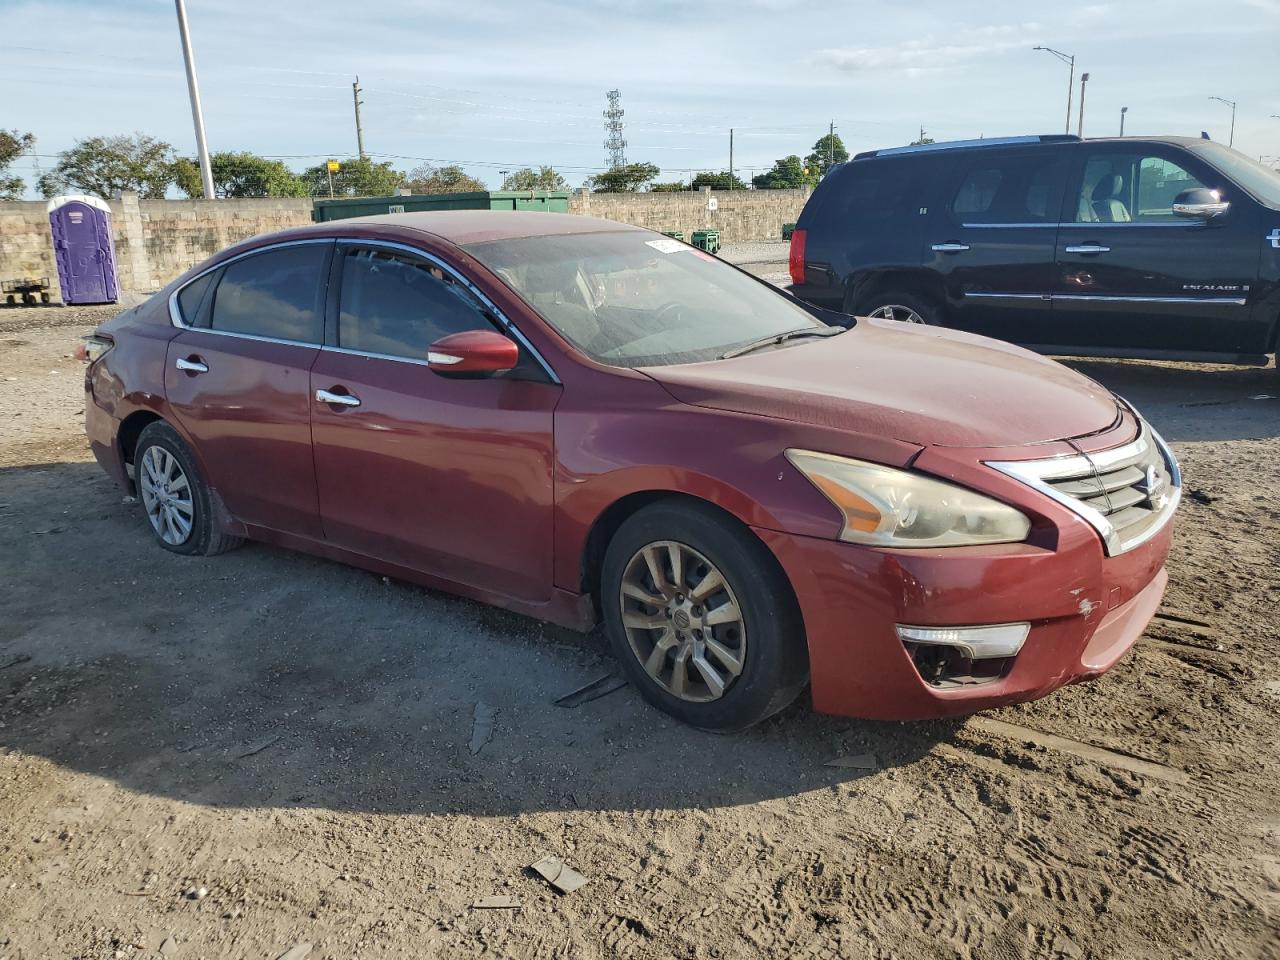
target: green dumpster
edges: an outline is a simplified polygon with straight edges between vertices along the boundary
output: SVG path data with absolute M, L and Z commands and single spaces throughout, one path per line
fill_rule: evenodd
M 692 232 L 691 241 L 692 245 L 712 254 L 717 253 L 721 247 L 720 234 L 719 230 L 707 229 Z
M 685 236 L 683 231 L 661 231 L 662 235 L 682 241 L 684 242 Z
M 486 191 L 478 192 L 333 199 L 314 199 L 312 217 L 314 223 L 367 216 L 417 212 L 453 210 L 511 210 L 568 213 L 570 193 L 562 191 Z
M 782 226 L 781 238 L 784 240 L 790 240 L 797 224 L 793 223 L 784 223 Z

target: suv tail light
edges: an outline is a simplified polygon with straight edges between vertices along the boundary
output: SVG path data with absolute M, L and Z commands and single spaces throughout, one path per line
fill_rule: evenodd
M 789 273 L 793 284 L 803 284 L 805 279 L 805 251 L 807 230 L 801 229 L 795 229 L 792 233 L 789 251 Z

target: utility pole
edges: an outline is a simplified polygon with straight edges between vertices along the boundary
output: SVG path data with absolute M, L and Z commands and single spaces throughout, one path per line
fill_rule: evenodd
M 210 200 L 215 199 L 213 181 L 205 134 L 201 104 L 196 76 L 193 52 L 190 39 L 184 0 L 175 0 L 177 16 L 183 52 L 197 148 L 204 197 Z
M 828 172 L 834 164 L 834 121 L 832 120 L 829 127 L 829 157 Z
M 1234 101 L 1215 96 L 1210 96 L 1209 99 L 1219 101 L 1231 107 L 1231 122 L 1228 147 L 1233 146 L 1234 132 L 1234 125 L 1237 103 Z
M 362 92 L 357 75 L 355 81 L 352 85 L 353 89 L 354 112 L 358 151 L 358 157 L 362 160 L 366 159 L 366 155 L 364 145 L 361 113 L 361 109 L 362 102 L 359 97 L 360 93 Z
M 1119 136 L 1123 138 L 1124 134 L 1125 116 L 1129 108 L 1126 106 L 1122 106 L 1120 114 L 1120 123 Z
M 734 130 L 730 127 L 729 136 L 729 177 L 730 189 L 733 189 L 734 161 Z
M 1079 113 L 1077 129 L 1077 136 L 1083 139 L 1083 120 L 1085 105 L 1086 84 L 1090 78 L 1089 72 L 1084 72 L 1081 76 L 1080 89 L 1081 87 L 1079 107 Z
M 1049 52 L 1063 62 L 1068 63 L 1069 67 L 1068 94 L 1066 110 L 1066 118 L 1064 132 L 1070 134 L 1070 125 L 1073 89 L 1074 85 L 1074 74 L 1075 56 L 1066 54 L 1060 51 L 1044 46 L 1035 46 L 1034 50 Z

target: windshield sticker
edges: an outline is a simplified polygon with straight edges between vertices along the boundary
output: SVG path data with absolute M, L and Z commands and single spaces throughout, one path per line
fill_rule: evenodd
M 664 254 L 669 254 L 691 249 L 681 242 L 669 237 L 661 237 L 653 240 L 645 241 L 647 245 Z

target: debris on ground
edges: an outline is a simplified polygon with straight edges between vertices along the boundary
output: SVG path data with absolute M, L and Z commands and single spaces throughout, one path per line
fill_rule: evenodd
M 479 700 L 475 705 L 473 716 L 473 729 L 469 747 L 471 755 L 478 754 L 492 739 L 497 711 L 498 709 Z
M 566 864 L 556 856 L 547 855 L 531 865 L 530 869 L 542 876 L 546 881 L 561 893 L 568 894 L 577 890 L 588 882 L 586 877 Z
M 242 752 L 236 755 L 236 759 L 242 759 L 256 754 L 261 752 L 277 742 L 281 739 L 281 735 L 273 735 L 262 739 L 250 745 Z
M 609 673 L 556 699 L 554 703 L 558 706 L 565 708 L 573 708 L 603 697 L 622 688 L 627 685 L 627 679 L 616 673 Z
M 311 943 L 300 943 L 295 945 L 277 958 L 277 960 L 305 960 L 309 955 L 313 948 Z
M 522 902 L 518 897 L 510 895 L 494 895 L 478 898 L 472 905 L 473 909 L 518 909 L 522 907 Z
M 825 762 L 824 766 L 842 768 L 869 770 L 873 771 L 879 769 L 877 761 L 873 754 L 866 753 L 855 755 L 841 756 Z

